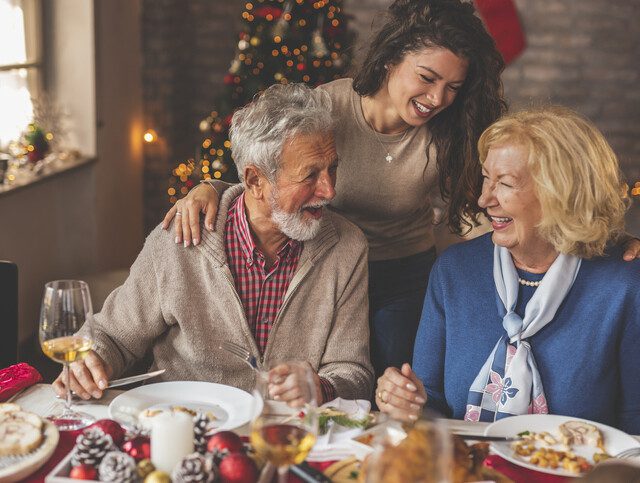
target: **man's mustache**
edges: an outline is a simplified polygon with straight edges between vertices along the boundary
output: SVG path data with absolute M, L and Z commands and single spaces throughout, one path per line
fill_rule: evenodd
M 311 203 L 304 205 L 303 205 L 301 209 L 311 208 L 315 209 L 322 208 L 328 205 L 329 201 L 326 200 L 315 203 Z

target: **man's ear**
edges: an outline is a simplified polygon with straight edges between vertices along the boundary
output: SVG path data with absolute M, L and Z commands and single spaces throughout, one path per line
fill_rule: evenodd
M 250 192 L 255 199 L 262 199 L 264 196 L 264 189 L 266 185 L 267 181 L 266 177 L 263 174 L 260 169 L 253 165 L 248 165 L 244 171 L 244 179 L 245 189 Z

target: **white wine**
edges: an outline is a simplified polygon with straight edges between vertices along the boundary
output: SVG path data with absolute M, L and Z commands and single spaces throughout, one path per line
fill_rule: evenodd
M 301 427 L 289 424 L 273 424 L 254 429 L 251 434 L 250 440 L 256 452 L 270 462 L 276 466 L 282 466 L 302 463 L 305 459 L 315 443 L 316 439 L 314 434 Z
M 44 341 L 42 344 L 42 349 L 45 355 L 57 362 L 62 363 L 70 363 L 84 359 L 89 352 L 93 347 L 93 341 L 87 337 L 75 336 L 66 336 Z

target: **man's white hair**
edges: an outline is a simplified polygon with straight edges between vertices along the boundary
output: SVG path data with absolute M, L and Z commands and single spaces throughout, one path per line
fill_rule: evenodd
M 230 131 L 231 151 L 240 179 L 244 182 L 244 170 L 249 165 L 256 165 L 271 183 L 275 182 L 284 143 L 290 141 L 296 134 L 309 134 L 319 132 L 332 132 L 334 124 L 331 114 L 331 100 L 328 94 L 321 89 L 312 89 L 303 84 L 293 83 L 285 85 L 277 84 L 267 89 L 246 106 L 234 113 L 231 123 Z

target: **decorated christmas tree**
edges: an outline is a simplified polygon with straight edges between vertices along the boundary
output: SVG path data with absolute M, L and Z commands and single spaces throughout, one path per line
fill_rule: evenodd
M 234 111 L 252 100 L 255 94 L 275 83 L 302 82 L 315 86 L 344 76 L 351 62 L 348 47 L 352 44 L 353 34 L 347 28 L 347 20 L 342 10 L 342 0 L 256 0 L 247 3 L 242 14 L 243 22 L 235 54 L 224 80 L 224 89 L 209 116 L 201 121 L 199 126 L 204 138 L 198 151 L 200 158 L 186 160 L 173 170 L 168 191 L 169 197 L 172 204 L 201 179 L 220 179 L 232 182 L 237 180 L 237 173 L 230 155 L 229 126 Z

